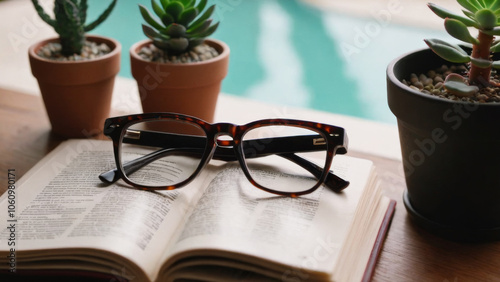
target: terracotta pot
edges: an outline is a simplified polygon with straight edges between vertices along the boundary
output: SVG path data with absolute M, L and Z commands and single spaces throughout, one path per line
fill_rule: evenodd
M 136 79 L 144 112 L 168 112 L 184 114 L 194 116 L 209 122 L 213 122 L 215 109 L 222 81 L 227 74 L 230 50 L 226 44 L 220 41 L 211 39 L 204 42 L 216 49 L 220 55 L 215 58 L 201 62 L 171 64 L 173 63 L 156 63 L 143 60 L 137 53 L 142 47 L 151 43 L 150 39 L 136 43 L 130 48 L 131 68 L 133 77 Z
M 404 203 L 410 217 L 416 223 L 427 230 L 449 239 L 461 241 L 477 241 L 500 240 L 500 125 L 500 105 L 496 103 L 468 103 L 440 98 L 411 89 L 401 82 L 403 78 L 408 79 L 411 73 L 424 73 L 449 63 L 440 58 L 429 49 L 423 49 L 397 58 L 387 68 L 388 105 L 397 118 L 407 189 L 404 194 Z
M 87 36 L 87 40 L 99 43 L 105 43 L 113 50 L 108 54 L 93 60 L 70 62 L 53 61 L 40 57 L 35 53 L 44 45 L 50 42 L 58 42 L 58 38 L 48 39 L 35 44 L 29 48 L 29 56 L 32 73 L 38 81 L 39 86 L 52 127 L 52 132 L 67 138 L 89 137 L 102 132 L 104 121 L 109 115 L 115 76 L 119 72 L 120 64 L 121 43 L 113 39 L 97 36 Z

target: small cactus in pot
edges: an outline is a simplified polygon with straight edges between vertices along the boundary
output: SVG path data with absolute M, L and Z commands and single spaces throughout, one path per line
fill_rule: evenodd
M 492 68 L 500 69 L 500 61 L 491 61 L 491 54 L 500 51 L 500 41 L 495 41 L 495 36 L 500 35 L 500 0 L 456 0 L 460 4 L 464 15 L 460 15 L 431 3 L 427 4 L 435 14 L 444 19 L 445 28 L 448 33 L 455 38 L 467 44 L 472 44 L 472 52 L 470 55 L 457 45 L 448 43 L 442 40 L 436 39 L 426 39 L 425 42 L 435 53 L 444 59 L 453 63 L 469 63 L 470 66 L 466 77 L 453 73 L 447 76 L 444 85 L 445 89 L 456 96 L 467 97 L 471 96 L 480 91 L 481 88 L 495 86 L 500 86 L 490 80 Z M 470 32 L 469 28 L 477 29 L 478 34 L 475 38 Z
M 207 0 L 201 0 L 196 4 L 197 0 L 161 0 L 158 4 L 155 0 L 151 0 L 151 5 L 156 16 L 145 7 L 139 4 L 140 11 L 142 16 L 148 25 L 144 24 L 142 26 L 143 31 L 146 36 L 151 39 L 154 45 L 168 54 L 172 55 L 184 53 L 189 51 L 194 47 L 201 44 L 206 38 L 215 32 L 218 27 L 219 23 L 212 24 L 210 17 L 215 9 L 215 4 L 206 9 Z
M 113 0 L 103 13 L 95 20 L 87 25 L 86 22 L 88 5 L 86 0 L 54 0 L 54 14 L 55 18 L 51 18 L 44 10 L 37 0 L 31 0 L 40 18 L 55 29 L 54 30 L 58 33 L 61 45 L 61 55 L 68 56 L 81 53 L 85 40 L 85 33 L 91 31 L 104 21 L 110 14 L 116 4 L 117 0 Z

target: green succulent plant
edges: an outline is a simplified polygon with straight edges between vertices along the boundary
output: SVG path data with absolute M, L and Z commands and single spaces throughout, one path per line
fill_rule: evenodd
M 470 63 L 470 68 L 467 75 L 468 79 L 457 74 L 450 74 L 445 81 L 444 86 L 447 91 L 460 96 L 471 96 L 479 91 L 480 87 L 496 86 L 490 79 L 491 72 L 492 68 L 500 69 L 500 61 L 491 61 L 491 54 L 500 51 L 500 41 L 495 41 L 495 36 L 500 35 L 500 0 L 457 0 L 458 4 L 463 8 L 463 15 L 457 14 L 446 9 L 431 3 L 427 4 L 435 14 L 444 19 L 444 25 L 447 33 L 459 40 L 468 44 L 472 44 L 472 51 L 470 55 L 459 46 L 455 44 L 451 44 L 438 39 L 426 39 L 425 42 L 436 54 L 448 61 L 455 63 Z M 469 32 L 469 28 L 477 29 L 478 35 L 475 37 Z
M 69 56 L 75 54 L 80 54 L 85 41 L 85 33 L 94 29 L 108 17 L 116 4 L 117 0 L 113 0 L 104 12 L 95 20 L 89 24 L 85 24 L 87 15 L 87 10 L 88 6 L 86 0 L 54 0 L 54 14 L 55 18 L 51 18 L 44 10 L 37 0 L 31 0 L 37 12 L 41 19 L 54 28 L 59 35 L 62 50 L 61 51 L 62 55 Z
M 179 54 L 187 51 L 203 42 L 205 38 L 214 33 L 218 27 L 219 22 L 212 24 L 210 17 L 215 9 L 215 4 L 205 10 L 207 4 L 207 0 L 201 0 L 196 4 L 197 0 L 160 0 L 158 4 L 155 0 L 151 0 L 151 5 L 156 16 L 151 13 L 145 6 L 139 5 L 140 11 L 142 16 L 148 25 L 142 24 L 144 34 L 153 41 L 154 45 L 170 54 Z

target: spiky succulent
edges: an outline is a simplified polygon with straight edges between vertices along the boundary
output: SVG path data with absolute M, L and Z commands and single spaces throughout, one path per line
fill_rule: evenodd
M 455 95 L 464 96 L 471 96 L 478 91 L 482 87 L 486 87 L 491 85 L 490 78 L 492 68 L 500 69 L 500 61 L 491 61 L 491 54 L 500 51 L 500 41 L 494 41 L 494 36 L 500 35 L 500 0 L 457 0 L 463 9 L 462 11 L 465 16 L 457 14 L 431 3 L 428 4 L 429 8 L 437 15 L 445 20 L 444 23 L 446 31 L 455 38 L 466 43 L 472 44 L 472 52 L 470 55 L 457 45 L 448 43 L 444 41 L 436 39 L 429 39 L 425 41 L 430 48 L 437 54 L 444 59 L 453 63 L 470 63 L 470 67 L 467 79 L 457 74 L 452 74 L 447 77 L 444 85 L 447 90 Z M 478 33 L 476 37 L 471 35 L 468 28 L 476 28 Z
M 202 43 L 204 39 L 214 33 L 218 27 L 219 23 L 212 24 L 210 17 L 215 9 L 215 4 L 204 10 L 207 4 L 207 0 L 201 0 L 196 4 L 197 0 L 160 0 L 160 4 L 153 0 L 151 4 L 156 17 L 143 5 L 139 5 L 140 11 L 144 19 L 149 25 L 142 24 L 144 34 L 153 41 L 154 45 L 170 54 L 177 54 L 185 52 Z
M 54 10 L 55 19 L 52 18 L 46 13 L 37 0 L 31 0 L 35 8 L 41 19 L 54 28 L 59 35 L 61 46 L 62 48 L 61 53 L 66 56 L 69 56 L 75 54 L 81 54 L 85 39 L 85 33 L 94 29 L 108 17 L 116 4 L 117 0 L 113 0 L 104 12 L 95 20 L 89 24 L 85 24 L 87 15 L 87 10 L 88 6 L 86 0 L 54 0 Z

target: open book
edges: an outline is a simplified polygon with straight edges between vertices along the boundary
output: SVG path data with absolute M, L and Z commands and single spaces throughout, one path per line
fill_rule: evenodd
M 257 189 L 250 183 L 235 163 L 211 162 L 193 182 L 182 188 L 170 191 L 152 192 L 132 189 L 120 181 L 110 186 L 104 186 L 98 178 L 99 173 L 115 167 L 111 141 L 95 140 L 71 140 L 64 142 L 41 161 L 0 198 L 0 270 L 2 276 L 13 275 L 26 277 L 55 276 L 80 276 L 110 281 L 157 281 L 188 280 L 217 281 L 360 281 L 370 278 L 396 203 L 382 195 L 371 162 L 346 156 L 335 156 L 333 166 L 334 173 L 350 181 L 350 186 L 338 194 L 321 187 L 313 193 L 296 198 L 277 196 Z

